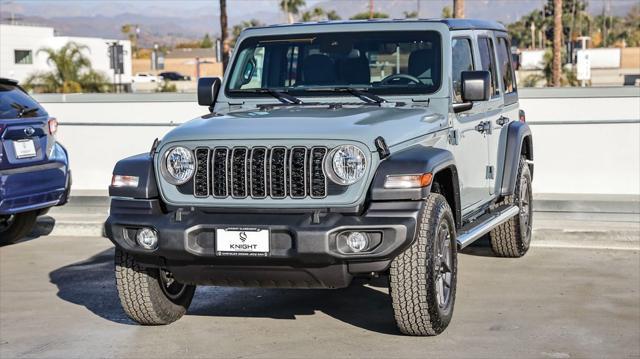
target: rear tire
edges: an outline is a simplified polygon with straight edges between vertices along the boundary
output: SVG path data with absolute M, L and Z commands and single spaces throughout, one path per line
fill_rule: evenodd
M 34 228 L 38 215 L 38 211 L 32 211 L 30 212 L 21 213 L 5 217 L 0 219 L 0 245 L 4 245 L 13 244 L 30 233 Z
M 116 247 L 115 256 L 115 270 L 116 284 L 121 304 L 126 314 L 133 320 L 142 325 L 165 325 L 176 321 L 185 314 L 193 298 L 196 287 L 179 283 L 171 279 L 169 273 L 161 269 L 153 268 L 148 268 L 137 262 L 132 256 Z
M 509 220 L 493 229 L 490 233 L 491 246 L 495 255 L 502 257 L 506 257 L 515 258 L 524 256 L 529 249 L 531 240 L 532 228 L 532 196 L 531 175 L 529 167 L 526 162 L 525 157 L 520 158 L 518 175 L 514 194 L 505 198 L 502 204 L 517 204 L 520 208 L 520 213 Z
M 390 291 L 396 323 L 402 333 L 415 336 L 433 336 L 443 332 L 451 321 L 455 301 L 457 274 L 457 248 L 454 216 L 444 196 L 432 192 L 427 198 L 419 215 L 415 237 L 412 245 L 392 261 L 389 274 Z

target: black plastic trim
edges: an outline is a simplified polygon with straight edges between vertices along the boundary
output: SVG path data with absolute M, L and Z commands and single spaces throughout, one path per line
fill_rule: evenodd
M 527 159 L 533 161 L 533 147 L 531 130 L 527 124 L 519 121 L 514 121 L 509 124 L 508 129 L 504 168 L 501 185 L 501 195 L 506 196 L 511 195 L 514 193 L 522 148 L 526 138 L 528 138 L 529 144 L 527 151 L 529 158 Z M 533 176 L 533 164 L 530 164 L 530 166 Z
M 455 166 L 455 161 L 453 155 L 450 151 L 431 147 L 420 146 L 416 146 L 393 154 L 388 158 L 380 163 L 375 175 L 370 191 L 370 198 L 374 201 L 403 200 L 420 200 L 425 198 L 431 191 L 431 185 L 422 188 L 402 189 L 387 189 L 383 187 L 387 176 L 392 175 L 431 173 L 435 175 L 439 171 L 451 166 Z
M 135 176 L 139 177 L 139 182 L 137 187 L 117 187 L 109 186 L 109 195 L 113 197 L 122 197 L 143 199 L 158 198 L 158 193 L 153 164 L 153 157 L 148 153 L 144 153 L 138 155 L 126 158 L 117 162 L 113 171 L 113 175 L 120 175 Z

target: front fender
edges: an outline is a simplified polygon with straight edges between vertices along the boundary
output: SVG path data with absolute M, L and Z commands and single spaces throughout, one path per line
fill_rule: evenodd
M 153 168 L 153 157 L 148 153 L 145 153 L 126 158 L 117 162 L 113 171 L 113 175 L 120 175 L 135 176 L 139 178 L 138 187 L 109 187 L 109 195 L 113 197 L 122 197 L 142 199 L 150 199 L 159 197 L 155 175 Z
M 532 134 L 528 124 L 521 122 L 511 122 L 508 128 L 506 150 L 505 157 L 504 170 L 501 185 L 501 195 L 508 196 L 514 194 L 521 154 L 525 154 L 529 161 L 533 161 L 533 149 Z M 529 164 L 533 177 L 533 162 Z
M 370 194 L 371 200 L 375 201 L 392 200 L 420 200 L 426 198 L 431 191 L 431 185 L 422 188 L 400 189 L 387 189 L 383 187 L 387 176 L 392 175 L 431 173 L 435 175 L 439 171 L 451 166 L 455 166 L 455 161 L 453 155 L 450 151 L 437 148 L 421 146 L 415 146 L 392 155 L 380 163 L 377 170 L 371 187 Z

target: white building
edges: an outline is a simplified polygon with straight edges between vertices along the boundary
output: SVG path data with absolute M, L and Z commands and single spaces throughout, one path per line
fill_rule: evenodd
M 32 73 L 53 70 L 47 62 L 47 54 L 37 51 L 43 48 L 59 49 L 69 42 L 76 42 L 89 48 L 83 52 L 90 59 L 93 69 L 104 74 L 113 82 L 114 76 L 114 70 L 110 68 L 109 44 L 117 41 L 123 46 L 124 54 L 124 72 L 121 77 L 123 83 L 129 83 L 131 78 L 132 59 L 131 54 L 131 43 L 127 40 L 120 40 L 84 37 L 56 36 L 53 28 L 49 27 L 0 24 L 0 77 L 15 79 L 22 82 Z

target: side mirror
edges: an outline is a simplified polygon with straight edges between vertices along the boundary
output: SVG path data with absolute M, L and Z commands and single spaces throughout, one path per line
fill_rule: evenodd
M 486 101 L 490 99 L 490 90 L 491 76 L 489 71 L 463 71 L 461 74 L 461 90 L 463 102 Z
M 221 79 L 217 77 L 203 77 L 198 79 L 197 94 L 198 100 L 198 104 L 202 106 L 206 106 L 211 107 L 215 104 L 216 99 L 221 86 Z

